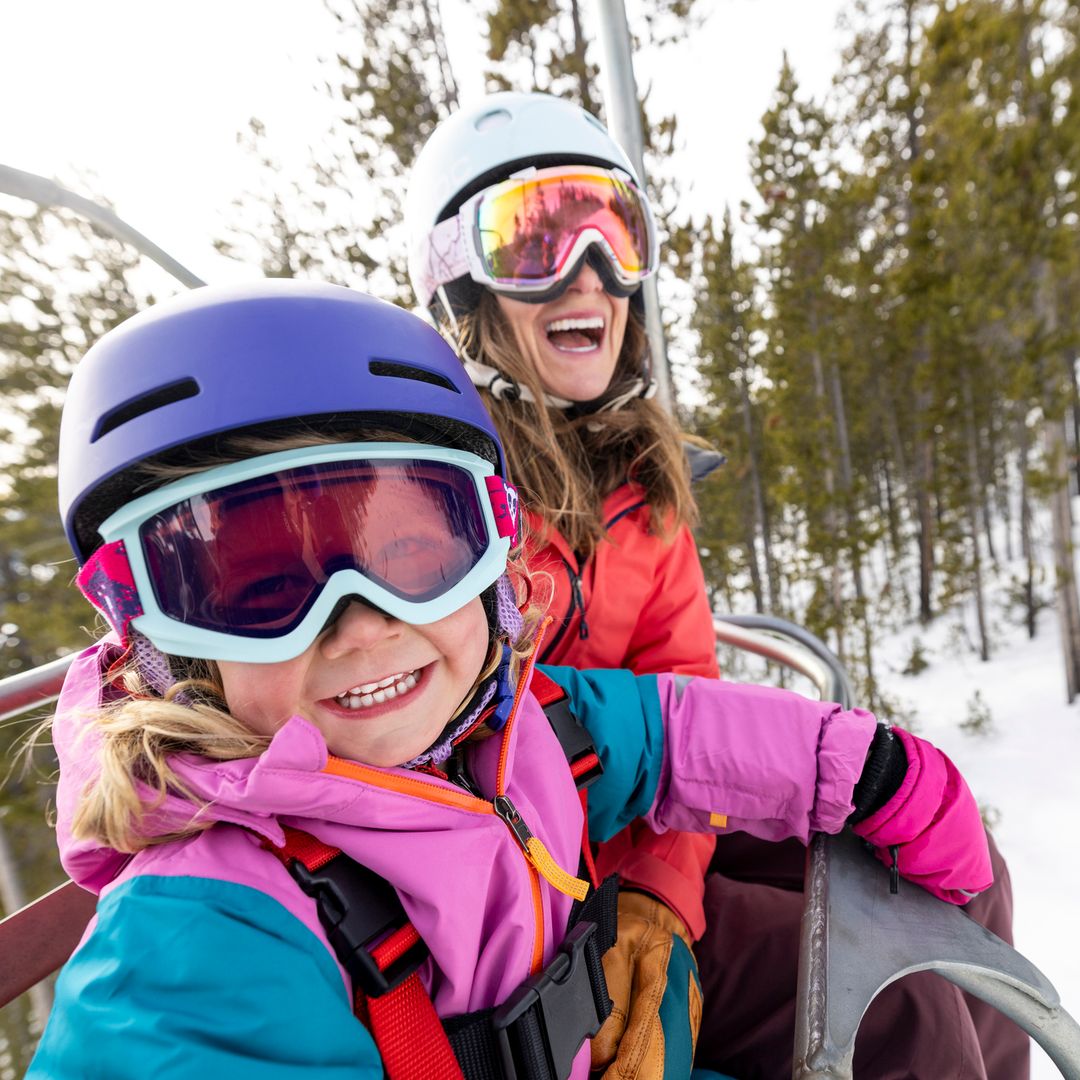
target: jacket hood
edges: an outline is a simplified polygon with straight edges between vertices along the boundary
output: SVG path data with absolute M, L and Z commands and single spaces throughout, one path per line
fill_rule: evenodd
M 412 923 L 433 951 L 426 974 L 440 1015 L 451 1016 L 503 1001 L 540 962 L 548 963 L 566 930 L 572 899 L 541 880 L 510 828 L 494 809 L 495 794 L 505 794 L 560 867 L 577 867 L 582 833 L 582 809 L 565 755 L 534 696 L 519 692 L 515 711 L 500 734 L 468 746 L 468 764 L 477 795 L 438 777 L 401 768 L 380 769 L 330 756 L 319 729 L 298 716 L 284 723 L 259 757 L 216 763 L 183 753 L 170 762 L 200 804 L 196 818 L 216 825 L 187 839 L 154 845 L 131 856 L 71 835 L 71 823 L 82 790 L 97 774 L 97 734 L 91 718 L 101 702 L 102 670 L 120 654 L 116 641 L 106 641 L 82 654 L 71 667 L 58 707 L 54 738 L 62 766 L 58 795 L 58 839 L 65 869 L 84 889 L 108 893 L 138 875 L 215 878 L 248 885 L 274 897 L 326 942 L 312 903 L 262 843 L 282 844 L 284 827 L 298 828 L 362 863 L 394 886 Z M 147 834 L 168 835 L 190 824 L 197 811 L 192 803 L 174 794 L 145 818 Z
M 170 764 L 191 795 L 191 800 L 173 792 L 145 815 L 142 827 L 145 836 L 172 836 L 189 830 L 192 824 L 234 824 L 278 846 L 284 843 L 283 822 L 371 824 L 372 789 L 379 791 L 379 829 L 414 830 L 417 826 L 416 811 L 396 814 L 389 812 L 390 794 L 412 791 L 419 782 L 436 798 L 435 809 L 440 808 L 438 790 L 450 792 L 450 801 L 468 794 L 452 783 L 402 768 L 379 768 L 341 762 L 338 776 L 321 731 L 306 719 L 295 715 L 276 732 L 266 749 L 257 757 L 217 762 L 187 752 L 170 756 Z M 102 703 L 103 671 L 122 654 L 117 640 L 111 636 L 81 654 L 69 670 L 57 707 L 52 734 L 61 769 L 57 797 L 57 836 L 63 868 L 81 886 L 97 893 L 115 877 L 131 856 L 90 840 L 73 837 L 71 826 L 83 791 L 98 777 L 101 737 L 92 720 Z M 503 739 L 496 737 L 477 744 L 471 760 L 472 770 L 483 787 L 494 786 Z M 512 729 L 506 733 L 504 772 L 511 775 L 516 740 Z M 147 806 L 157 801 L 154 791 L 143 786 Z M 421 810 L 426 800 L 413 798 Z

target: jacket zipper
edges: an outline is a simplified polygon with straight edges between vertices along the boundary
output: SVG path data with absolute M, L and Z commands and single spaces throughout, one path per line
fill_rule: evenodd
M 581 578 L 579 574 L 571 572 L 571 583 L 573 602 L 580 610 L 581 616 L 578 631 L 579 640 L 587 640 L 589 636 L 589 631 L 586 619 L 586 613 L 581 584 Z
M 532 833 L 512 801 L 506 795 L 497 795 L 493 801 L 494 812 L 507 824 L 529 861 L 539 874 L 555 889 L 579 901 L 585 901 L 590 885 L 560 867 L 541 840 Z
M 567 632 L 575 610 L 580 610 L 581 616 L 578 633 L 581 640 L 587 640 L 589 632 L 585 616 L 585 608 L 581 586 L 581 578 L 567 558 L 559 552 L 559 557 L 563 563 L 570 585 L 570 602 L 555 633 L 544 649 L 540 657 L 541 662 L 546 662 L 550 657 Z
M 581 571 L 583 561 L 575 552 L 576 566 L 559 552 L 559 557 L 563 563 L 570 585 L 570 602 L 558 629 L 544 650 L 541 660 L 545 661 L 550 657 L 565 634 L 576 610 L 580 612 L 580 622 L 578 628 L 579 639 L 583 641 L 588 639 L 590 635 L 586 614 L 586 607 L 583 596 Z M 639 500 L 616 514 L 605 523 L 605 529 L 609 530 L 624 517 L 647 504 L 645 500 Z
M 583 889 L 587 891 L 588 884 L 570 875 L 557 864 L 540 839 L 530 830 L 505 792 L 505 748 L 509 743 L 506 739 L 500 758 L 495 797 L 491 802 L 449 781 L 450 789 L 421 778 L 390 776 L 372 767 L 330 756 L 324 771 L 331 774 L 365 781 L 385 789 L 409 792 L 431 801 L 452 805 L 477 813 L 497 815 L 507 824 L 526 857 L 527 865 L 542 876 L 554 888 L 575 897 Z M 520 702 L 528 671 L 522 677 L 511 715 L 504 730 L 507 734 Z
M 544 619 L 538 632 L 536 647 L 527 660 L 520 676 L 513 704 L 505 726 L 496 775 L 496 796 L 492 803 L 493 810 L 508 826 L 532 865 L 553 888 L 582 901 L 589 890 L 589 884 L 569 873 L 559 866 L 539 837 L 533 834 L 506 793 L 506 770 L 510 730 L 516 721 L 522 699 L 544 635 L 553 618 L 549 616 Z

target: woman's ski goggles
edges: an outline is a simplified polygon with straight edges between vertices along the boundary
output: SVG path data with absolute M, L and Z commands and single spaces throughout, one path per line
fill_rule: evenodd
M 422 304 L 429 305 L 438 288 L 466 275 L 490 289 L 523 299 L 542 299 L 576 269 L 588 246 L 596 244 L 607 257 L 615 283 L 630 291 L 657 269 L 658 259 L 655 224 L 649 202 L 625 172 L 587 167 L 559 167 L 523 172 L 469 197 L 455 216 L 437 224 L 413 253 L 411 277 L 420 287 Z
M 316 639 L 343 598 L 359 596 L 393 617 L 414 624 L 430 623 L 454 612 L 498 580 L 517 531 L 517 493 L 485 460 L 464 451 L 407 443 L 359 443 L 316 446 L 265 455 L 188 476 L 129 503 L 106 520 L 99 530 L 105 542 L 79 572 L 78 584 L 125 642 L 132 626 L 167 654 L 217 660 L 276 662 L 298 656 Z

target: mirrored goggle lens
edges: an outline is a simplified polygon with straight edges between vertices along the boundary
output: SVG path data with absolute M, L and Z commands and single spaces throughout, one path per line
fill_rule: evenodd
M 629 285 L 650 273 L 652 238 L 649 219 L 637 189 L 613 175 L 561 172 L 555 175 L 543 175 L 504 182 L 485 192 L 478 203 L 476 218 L 481 258 L 486 274 L 500 284 L 539 285 L 556 280 L 569 266 L 576 242 L 588 229 L 598 232 L 608 244 L 617 274 Z
M 476 482 L 469 472 L 446 463 L 400 460 L 320 464 L 288 470 L 231 485 L 186 500 L 148 519 L 140 528 L 141 545 L 158 606 L 163 613 L 191 626 L 258 637 L 279 637 L 298 626 L 333 573 L 351 568 L 402 600 L 419 605 L 441 596 L 465 577 L 487 550 L 489 539 Z

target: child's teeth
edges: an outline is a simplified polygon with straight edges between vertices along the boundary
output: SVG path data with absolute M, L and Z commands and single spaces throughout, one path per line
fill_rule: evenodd
M 416 686 L 418 680 L 417 673 L 413 671 L 408 673 L 399 673 L 374 683 L 363 684 L 341 694 L 335 699 L 342 705 L 350 709 L 359 709 L 390 700 L 403 695 Z
M 372 694 L 379 690 L 398 683 L 406 677 L 406 673 L 397 673 L 377 682 L 359 685 L 346 692 L 347 695 L 357 696 L 367 694 Z M 342 697 L 347 696 L 343 693 Z

